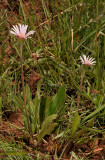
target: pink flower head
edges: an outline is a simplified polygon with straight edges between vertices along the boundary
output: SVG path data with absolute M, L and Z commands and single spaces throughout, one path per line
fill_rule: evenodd
M 10 31 L 10 33 L 15 35 L 16 36 L 21 39 L 27 39 L 32 33 L 33 35 L 35 31 L 32 31 L 34 30 L 27 32 L 29 33 L 26 33 L 28 25 L 23 25 L 19 24 L 19 26 L 17 25 L 13 25 L 13 27 Z
M 89 58 L 89 55 L 87 58 L 86 55 L 83 55 L 83 59 L 80 55 L 80 59 L 82 63 L 83 64 L 87 66 L 94 65 L 96 64 L 96 61 L 94 61 L 94 58 Z

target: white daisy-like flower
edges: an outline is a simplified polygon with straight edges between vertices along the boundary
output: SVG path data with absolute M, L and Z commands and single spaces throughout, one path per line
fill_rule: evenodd
M 83 55 L 83 57 L 80 56 L 80 59 L 82 63 L 83 64 L 87 66 L 94 65 L 96 64 L 96 62 L 94 58 L 89 58 L 89 55 L 87 58 L 86 55 Z
M 23 25 L 19 24 L 20 25 L 13 25 L 13 27 L 10 31 L 10 33 L 15 35 L 16 36 L 21 39 L 27 39 L 32 33 L 33 35 L 35 31 L 32 31 L 34 30 L 27 32 L 29 33 L 26 33 L 28 25 L 24 25 L 23 23 Z

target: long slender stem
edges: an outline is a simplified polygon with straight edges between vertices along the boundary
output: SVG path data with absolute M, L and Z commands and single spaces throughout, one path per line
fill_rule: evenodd
M 25 92 L 24 81 L 24 74 L 23 69 L 22 56 L 22 49 L 23 45 L 20 45 L 20 58 L 21 68 L 21 72 L 22 84 L 23 92 L 24 102 L 24 106 L 27 120 L 29 132 L 32 138 L 30 123 L 29 122 L 29 120 L 27 111 L 26 102 Z
M 80 98 L 82 86 L 83 80 L 85 75 L 85 71 L 84 69 L 82 76 L 81 75 L 81 80 L 80 87 L 77 100 L 77 112 L 79 108 L 79 106 Z

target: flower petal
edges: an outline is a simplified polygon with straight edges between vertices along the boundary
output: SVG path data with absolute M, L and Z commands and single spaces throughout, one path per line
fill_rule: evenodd
M 84 60 L 83 59 L 80 55 L 80 60 L 81 60 L 83 64 Z
M 32 34 L 34 34 L 35 30 L 34 32 L 33 30 L 29 32 L 26 34 L 27 29 L 28 25 L 26 25 L 22 24 L 24 25 L 20 24 L 18 25 L 13 25 L 12 30 L 11 28 L 10 33 L 16 35 L 14 36 L 18 36 L 18 38 L 23 39 L 27 39 L 28 36 Z
M 17 26 L 13 26 L 12 30 L 17 34 L 19 35 L 20 33 L 18 26 L 16 25 Z
M 89 58 L 89 55 L 87 58 L 86 55 L 83 55 L 83 59 L 80 55 L 80 59 L 82 63 L 83 64 L 87 66 L 94 65 L 96 64 L 95 58 L 91 58 L 93 57 Z
M 36 32 L 32 30 L 33 31 L 29 31 L 26 35 L 26 38 L 32 34 L 34 34 Z
M 28 25 L 21 25 L 20 23 L 20 34 L 25 35 L 27 30 Z
M 15 35 L 16 37 L 17 35 L 17 33 L 11 30 L 10 29 L 10 33 Z

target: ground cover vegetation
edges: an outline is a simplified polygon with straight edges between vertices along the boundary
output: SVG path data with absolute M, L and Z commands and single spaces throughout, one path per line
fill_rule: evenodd
M 104 95 L 105 88 L 105 5 L 105 1 L 103 0 L 54 0 L 2 0 L 0 4 L 1 9 L 0 14 L 0 92 L 0 159 L 7 160 L 35 160 L 70 160 L 105 160 L 105 93 Z

